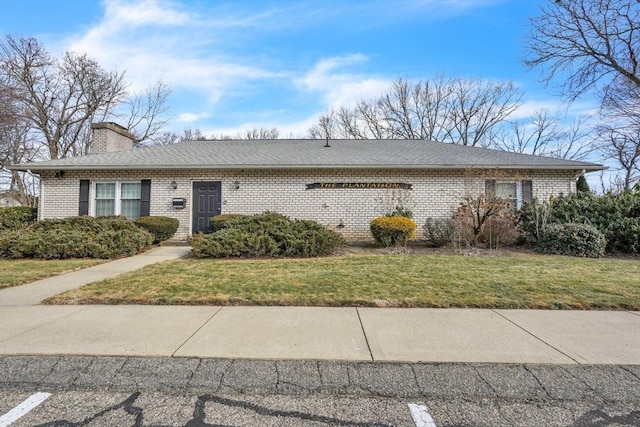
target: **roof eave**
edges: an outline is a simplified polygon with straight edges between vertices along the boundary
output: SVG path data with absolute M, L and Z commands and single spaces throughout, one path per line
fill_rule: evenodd
M 147 166 L 115 165 L 39 165 L 35 163 L 9 166 L 10 170 L 38 173 L 38 172 L 62 170 L 69 171 L 112 170 L 202 170 L 206 169 L 229 170 L 247 169 L 251 170 L 266 169 L 272 170 L 279 169 L 373 169 L 420 169 L 435 170 L 452 169 L 456 170 L 475 169 L 499 169 L 522 170 L 583 170 L 587 172 L 606 170 L 606 166 L 594 164 L 560 165 L 440 165 L 405 164 L 393 165 L 384 164 L 372 165 L 344 164 L 318 165 L 302 164 L 296 165 L 250 164 L 228 165 L 151 165 Z

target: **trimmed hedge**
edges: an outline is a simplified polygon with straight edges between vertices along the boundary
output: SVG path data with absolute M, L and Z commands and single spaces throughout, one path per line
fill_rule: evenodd
M 370 230 L 375 241 L 379 245 L 387 247 L 392 246 L 405 245 L 408 240 L 414 237 L 416 228 L 416 224 L 414 220 L 410 218 L 399 216 L 385 216 L 372 219 L 370 226 Z
M 58 259 L 77 258 L 100 258 L 107 259 L 134 255 L 152 243 L 154 237 L 148 232 L 139 228 L 131 221 L 124 217 L 101 217 L 95 218 L 84 216 L 40 221 L 22 230 L 13 230 L 0 233 L 0 257 L 13 258 Z
M 566 223 L 564 224 L 554 224 L 547 226 L 541 234 L 536 250 L 546 254 L 555 254 L 576 256 L 583 257 L 598 258 L 603 256 L 605 252 L 606 240 L 603 234 L 594 227 L 587 224 Z
M 247 217 L 247 215 L 239 214 L 223 214 L 221 215 L 217 215 L 210 218 L 210 227 L 212 232 L 216 232 L 225 228 L 230 224 L 236 221 L 243 219 Z
M 338 234 L 314 221 L 304 220 L 293 220 L 283 215 L 272 213 L 264 213 L 227 222 L 227 227 L 210 234 L 198 234 L 191 237 L 190 242 L 193 256 L 201 258 L 208 257 L 218 258 L 225 257 L 309 257 L 326 256 L 345 244 L 344 239 Z
M 17 230 L 25 228 L 37 220 L 37 208 L 22 206 L 17 206 L 13 207 L 4 207 L 0 208 L 0 231 L 5 230 Z
M 180 222 L 175 218 L 160 216 L 144 216 L 139 218 L 134 222 L 137 226 L 151 233 L 154 238 L 153 243 L 158 243 L 170 239 L 176 232 Z

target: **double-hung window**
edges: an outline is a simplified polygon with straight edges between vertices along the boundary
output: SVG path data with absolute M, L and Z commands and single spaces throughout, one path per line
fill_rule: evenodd
M 505 203 L 509 206 L 515 209 L 519 208 L 518 185 L 514 182 L 496 182 L 495 187 L 495 197 Z
M 133 220 L 137 220 L 140 214 L 141 190 L 141 182 L 97 182 L 95 185 L 95 216 L 121 215 Z
M 486 180 L 485 183 L 485 194 L 487 198 L 500 200 L 508 204 L 510 208 L 515 210 L 521 208 L 523 203 L 532 201 L 532 181 L 528 180 L 520 181 L 508 181 Z

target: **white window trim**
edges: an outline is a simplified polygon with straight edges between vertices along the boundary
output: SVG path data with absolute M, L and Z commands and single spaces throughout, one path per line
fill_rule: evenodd
M 142 185 L 141 180 L 101 180 L 99 181 L 93 181 L 92 186 L 93 193 L 90 200 L 91 204 L 91 216 L 96 217 L 96 209 L 97 184 L 115 184 L 115 196 L 114 211 L 114 215 L 121 215 L 121 185 L 128 183 L 138 184 Z

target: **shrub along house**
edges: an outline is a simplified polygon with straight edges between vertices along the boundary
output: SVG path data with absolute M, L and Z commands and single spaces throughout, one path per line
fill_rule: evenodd
M 180 224 L 175 237 L 185 238 L 192 233 L 208 231 L 210 217 L 229 213 L 252 214 L 270 211 L 301 219 L 313 219 L 339 232 L 351 240 L 370 239 L 369 226 L 371 219 L 392 211 L 397 206 L 411 210 L 419 226 L 429 218 L 449 218 L 466 196 L 476 197 L 487 191 L 509 200 L 517 207 L 534 197 L 542 200 L 554 195 L 574 193 L 576 189 L 576 178 L 584 173 L 603 169 L 602 165 L 419 140 L 265 140 L 195 141 L 152 147 L 135 147 L 133 136 L 125 129 L 113 123 L 98 123 L 93 125 L 92 155 L 11 166 L 13 170 L 30 171 L 40 176 L 39 219 L 86 215 L 123 215 L 133 219 L 145 215 L 175 217 Z

